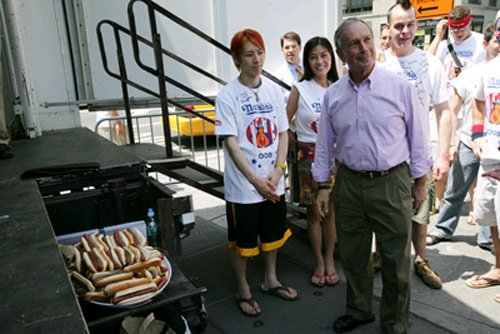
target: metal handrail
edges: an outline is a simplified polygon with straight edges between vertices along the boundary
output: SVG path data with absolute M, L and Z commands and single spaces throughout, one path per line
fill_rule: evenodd
M 214 100 L 200 93 L 165 75 L 163 57 L 165 55 L 213 80 L 220 84 L 227 84 L 223 80 L 205 71 L 162 47 L 160 35 L 157 28 L 156 13 L 160 14 L 205 40 L 230 55 L 230 50 L 222 44 L 151 0 L 130 0 L 128 6 L 128 13 L 130 30 L 110 20 L 104 20 L 98 23 L 96 28 L 102 63 L 106 73 L 119 80 L 121 84 L 127 121 L 127 125 L 131 123 L 130 101 L 128 93 L 128 85 L 159 99 L 162 113 L 166 154 L 167 158 L 173 157 L 169 119 L 168 104 L 172 105 L 206 121 L 215 124 L 214 120 L 208 118 L 173 101 L 168 99 L 165 82 L 169 83 L 176 87 L 209 104 L 216 105 Z M 158 78 L 158 92 L 151 90 L 128 78 L 121 44 L 120 33 L 130 36 L 135 61 L 144 71 L 153 75 Z M 116 52 L 119 68 L 119 74 L 111 71 L 108 64 L 105 44 L 103 38 L 102 29 L 105 24 L 111 26 L 116 44 Z M 147 6 L 151 33 L 151 41 L 137 34 L 134 11 L 134 5 L 139 1 Z M 152 68 L 141 61 L 139 42 L 153 49 L 156 68 Z M 263 70 L 262 74 L 285 89 L 290 90 L 290 86 Z M 128 127 L 130 143 L 135 143 L 132 127 Z
M 231 54 L 230 49 L 215 39 L 206 34 L 189 23 L 183 20 L 176 15 L 156 3 L 152 0 L 130 0 L 128 7 L 129 24 L 131 29 L 133 45 L 134 55 L 137 64 L 142 68 L 150 73 L 154 73 L 156 70 L 143 63 L 140 58 L 140 49 L 133 36 L 137 34 L 135 22 L 135 18 L 133 14 L 133 7 L 136 2 L 142 2 L 149 8 L 150 17 L 154 18 L 155 17 L 154 13 L 157 12 L 198 36 L 226 53 L 230 55 Z M 262 75 L 284 88 L 290 91 L 291 87 L 268 72 L 262 69 Z M 156 20 L 150 20 L 152 35 L 153 37 L 158 34 L 156 24 Z
M 106 48 L 102 32 L 102 26 L 107 25 L 111 26 L 114 32 L 120 32 L 125 34 L 131 36 L 130 30 L 113 21 L 107 20 L 103 20 L 98 23 L 96 31 L 97 31 L 98 43 L 101 55 L 102 64 L 107 74 L 114 78 L 126 83 L 131 86 L 159 99 L 161 95 L 133 81 L 114 72 L 109 68 L 106 53 Z M 211 123 L 215 123 L 213 120 L 202 115 L 197 112 L 187 108 L 178 102 L 168 99 L 168 103 L 188 113 L 201 118 Z M 204 75 L 208 75 L 216 81 L 225 85 L 225 82 L 205 71 L 193 65 L 189 68 L 191 68 Z M 141 36 L 136 34 L 137 39 L 149 46 L 153 46 L 153 43 Z M 162 53 L 174 59 L 181 58 L 165 49 L 162 49 Z M 213 99 L 206 102 L 208 102 L 213 105 Z M 117 50 L 118 53 L 122 52 L 121 48 L 120 50 Z M 182 61 L 187 63 L 186 61 L 182 60 Z

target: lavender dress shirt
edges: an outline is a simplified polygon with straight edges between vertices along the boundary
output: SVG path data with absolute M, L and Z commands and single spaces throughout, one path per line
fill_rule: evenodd
M 326 182 L 330 176 L 335 160 L 355 171 L 385 171 L 403 162 L 408 162 L 412 179 L 426 175 L 432 163 L 429 157 L 427 141 L 427 129 L 425 113 L 420 108 L 415 88 L 405 79 L 396 74 L 375 66 L 369 76 L 358 86 L 351 80 L 349 75 L 342 78 L 330 87 L 325 94 L 319 125 L 314 164 L 312 170 L 315 181 Z

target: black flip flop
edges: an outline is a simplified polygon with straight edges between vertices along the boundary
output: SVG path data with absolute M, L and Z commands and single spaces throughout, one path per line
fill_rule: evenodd
M 298 295 L 294 297 L 289 297 L 280 293 L 280 291 L 286 291 L 290 293 L 291 292 L 289 288 L 289 287 L 283 285 L 272 288 L 267 288 L 263 282 L 260 286 L 260 290 L 265 294 L 272 295 L 288 301 L 294 301 L 298 299 Z
M 246 298 L 240 298 L 236 297 L 235 300 L 239 309 L 241 313 L 249 317 L 256 317 L 260 315 L 262 313 L 260 312 L 259 312 L 255 314 L 248 313 L 244 311 L 240 304 L 243 303 L 245 303 L 249 305 L 253 308 L 255 309 L 255 305 L 256 301 L 252 298 L 244 299 Z

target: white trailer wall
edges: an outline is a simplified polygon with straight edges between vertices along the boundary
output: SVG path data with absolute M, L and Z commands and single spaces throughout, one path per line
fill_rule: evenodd
M 30 136 L 40 135 L 42 131 L 80 126 L 79 112 L 76 100 L 87 102 L 94 99 L 110 107 L 109 101 L 119 102 L 122 97 L 120 82 L 106 74 L 102 65 L 97 42 L 96 26 L 102 19 L 110 19 L 128 28 L 127 0 L 0 0 L 8 30 L 12 73 L 23 119 Z M 267 48 L 267 58 L 265 69 L 274 72 L 283 60 L 279 45 L 279 37 L 291 29 L 301 34 L 303 41 L 320 34 L 331 39 L 340 13 L 339 1 L 323 0 L 251 0 L 156 0 L 157 3 L 227 46 L 234 32 L 246 28 L 254 28 L 263 34 Z M 158 26 L 164 47 L 228 82 L 237 75 L 229 56 L 159 15 Z M 215 96 L 222 87 L 217 84 L 165 57 L 167 74 L 182 83 L 206 95 Z M 140 69 L 133 60 L 131 45 L 127 36 L 122 36 L 129 78 L 157 92 L 158 80 Z M 145 5 L 139 0 L 134 6 L 139 35 L 150 37 Z M 114 44 L 110 28 L 105 28 L 104 33 L 107 56 L 112 69 L 118 72 Z M 144 62 L 154 67 L 152 52 L 149 48 L 141 47 L 141 54 Z M 152 98 L 145 93 L 130 87 L 130 97 L 137 99 Z M 169 98 L 190 96 L 168 85 Z
M 168 10 L 220 42 L 228 46 L 231 38 L 236 31 L 246 28 L 256 29 L 263 35 L 267 48 L 267 57 L 265 69 L 271 72 L 275 71 L 283 60 L 279 43 L 280 36 L 291 29 L 301 34 L 304 43 L 311 37 L 318 35 L 328 37 L 331 41 L 336 25 L 339 5 L 337 1 L 319 0 L 254 0 L 250 1 L 238 0 L 157 0 L 156 2 Z M 123 0 L 83 0 L 83 5 L 93 87 L 88 96 L 98 99 L 114 99 L 122 97 L 119 82 L 104 73 L 99 55 L 95 27 L 100 20 L 108 18 L 128 27 L 128 21 L 126 17 L 126 7 Z M 200 67 L 228 81 L 236 75 L 236 71 L 229 56 L 215 48 L 205 41 L 181 28 L 168 19 L 158 16 L 158 28 L 162 37 L 162 43 L 164 47 Z M 215 96 L 221 86 L 165 57 L 167 74 L 184 84 L 205 94 Z M 126 50 L 130 77 L 144 85 L 157 91 L 157 81 L 137 67 L 132 60 L 130 44 Z M 141 35 L 150 37 L 149 28 L 146 22 L 145 6 L 140 2 L 134 5 L 138 29 Z M 184 97 L 189 95 L 167 85 L 169 97 Z M 153 67 L 152 53 L 143 49 L 142 53 L 146 62 Z M 108 58 L 113 58 L 112 39 L 109 31 L 105 36 L 109 43 Z M 130 95 L 136 98 L 147 97 L 142 92 L 132 89 Z M 111 66 L 117 70 L 116 60 Z
M 74 127 L 81 125 L 77 107 L 72 106 L 44 108 L 39 105 L 45 101 L 60 101 L 75 100 L 75 90 L 71 68 L 71 61 L 68 52 L 68 39 L 65 31 L 62 4 L 61 0 L 3 0 L 2 4 L 9 40 L 8 44 L 11 48 L 12 69 L 16 73 L 10 77 L 15 77 L 19 101 L 22 105 L 22 109 L 24 125 L 30 136 L 40 135 L 42 130 L 47 130 Z

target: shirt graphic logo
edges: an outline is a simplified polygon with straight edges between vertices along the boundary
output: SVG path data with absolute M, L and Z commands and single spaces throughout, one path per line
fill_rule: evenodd
M 242 93 L 241 92 L 240 97 L 241 103 L 246 103 L 250 101 L 251 97 L 251 95 L 250 95 L 246 92 Z
M 319 119 L 314 121 L 311 124 L 311 128 L 313 131 L 313 132 L 317 134 L 318 132 Z
M 315 112 L 320 113 L 321 111 L 321 101 L 316 101 L 318 102 L 313 102 L 311 105 L 312 108 Z
M 489 122 L 496 125 L 496 124 L 500 124 L 500 94 L 495 95 L 491 94 L 490 97 L 491 112 L 489 116 Z
M 253 120 L 248 126 L 246 131 L 246 135 L 249 142 L 255 145 L 259 148 L 264 148 L 268 147 L 274 143 L 277 137 L 278 133 L 277 126 L 269 119 L 262 117 L 258 117 Z
M 417 74 L 412 70 L 410 69 L 405 69 L 403 75 L 403 77 L 407 79 L 408 80 L 412 81 L 416 81 L 418 78 Z
M 470 58 L 473 56 L 473 51 L 471 50 L 464 50 L 460 51 L 461 50 L 457 51 L 456 52 L 456 53 L 459 57 Z

